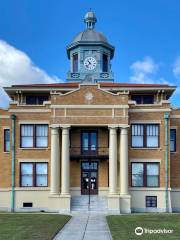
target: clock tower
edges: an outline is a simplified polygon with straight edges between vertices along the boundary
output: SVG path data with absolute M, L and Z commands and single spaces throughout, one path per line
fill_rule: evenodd
M 114 55 L 114 47 L 108 43 L 107 39 L 102 33 L 95 30 L 95 26 L 97 19 L 94 13 L 91 10 L 85 15 L 84 20 L 86 27 L 86 29 L 75 36 L 71 44 L 67 45 L 67 54 L 70 61 L 70 69 L 67 75 L 67 81 L 72 82 L 90 82 L 94 83 L 99 82 L 113 82 L 114 80 L 110 62 Z

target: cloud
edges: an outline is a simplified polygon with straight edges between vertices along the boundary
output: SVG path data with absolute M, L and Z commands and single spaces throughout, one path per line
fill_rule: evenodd
M 130 76 L 130 80 L 131 82 L 140 83 L 152 83 L 154 82 L 153 75 L 158 71 L 159 67 L 159 65 L 150 57 L 146 57 L 142 60 L 139 60 L 135 62 L 130 66 L 130 70 L 132 71 L 132 76 Z M 166 81 L 163 79 L 161 79 L 161 81 Z
M 173 73 L 175 77 L 175 78 L 180 79 L 180 55 L 176 60 L 173 67 Z
M 7 106 L 8 102 L 8 98 L 6 94 L 2 89 L 1 87 L 14 85 L 19 84 L 25 84 L 48 83 L 52 83 L 61 82 L 61 81 L 58 77 L 54 76 L 49 76 L 46 72 L 35 65 L 27 54 L 15 48 L 4 41 L 0 40 L 0 106 L 2 107 Z

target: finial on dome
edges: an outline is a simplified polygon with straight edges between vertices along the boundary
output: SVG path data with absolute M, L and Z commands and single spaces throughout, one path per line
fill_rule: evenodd
M 91 8 L 90 9 L 86 14 L 84 18 L 84 22 L 86 23 L 86 28 L 89 29 L 94 29 L 95 25 L 95 24 L 97 21 L 97 19 L 94 13 Z

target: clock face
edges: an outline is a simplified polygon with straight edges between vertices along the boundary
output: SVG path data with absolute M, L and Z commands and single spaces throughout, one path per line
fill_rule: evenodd
M 97 64 L 97 62 L 95 58 L 91 57 L 87 57 L 84 61 L 84 65 L 88 70 L 92 70 L 95 69 L 95 68 Z

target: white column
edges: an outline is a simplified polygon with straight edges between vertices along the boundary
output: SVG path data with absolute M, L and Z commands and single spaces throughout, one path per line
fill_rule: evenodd
M 125 128 L 121 128 L 120 139 L 120 195 L 127 195 L 128 193 L 128 129 L 127 127 Z
M 60 192 L 60 153 L 59 136 L 59 128 L 57 127 L 52 127 L 51 130 L 51 174 L 50 189 L 50 193 L 53 194 L 59 194 Z
M 70 186 L 70 164 L 69 147 L 69 130 L 70 126 L 62 126 L 62 149 L 61 166 L 61 195 L 68 195 L 70 194 L 69 190 Z
M 109 194 L 114 195 L 118 194 L 117 193 L 117 127 L 112 126 L 112 128 L 110 125 L 109 130 Z

